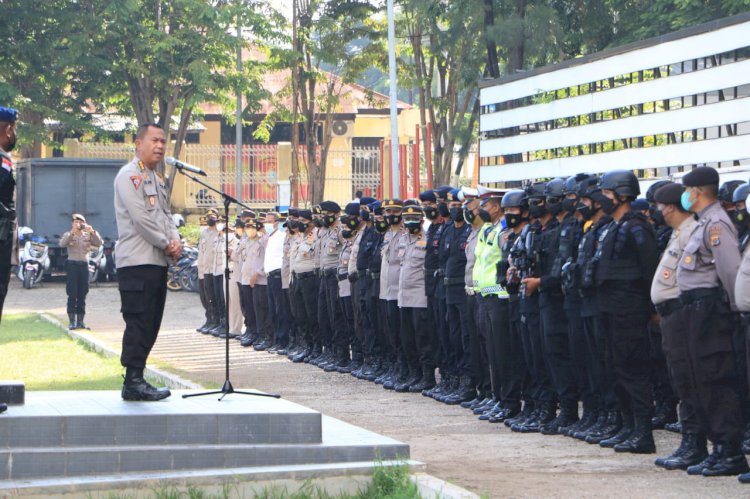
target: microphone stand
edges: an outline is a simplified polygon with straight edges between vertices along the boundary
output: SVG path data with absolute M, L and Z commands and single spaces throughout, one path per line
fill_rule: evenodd
M 270 397 L 279 399 L 282 395 L 235 390 L 230 380 L 229 349 L 229 335 L 225 333 L 225 380 L 222 389 L 192 394 L 183 394 L 182 398 L 210 395 L 221 394 L 220 401 L 226 396 L 232 394 L 250 395 L 255 396 Z M 178 167 L 179 172 L 190 179 L 222 197 L 224 208 L 224 214 L 227 226 L 229 223 L 229 207 L 232 203 L 249 209 L 251 209 L 231 196 L 211 186 L 192 175 L 185 173 L 184 169 Z M 228 253 L 229 247 L 228 232 L 225 238 L 225 265 L 224 274 L 225 296 L 224 318 L 228 328 L 229 322 L 229 277 L 230 275 Z

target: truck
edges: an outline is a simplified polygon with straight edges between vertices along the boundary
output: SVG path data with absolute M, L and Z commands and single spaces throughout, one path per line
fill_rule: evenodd
M 21 160 L 16 167 L 17 179 L 16 206 L 19 226 L 31 226 L 35 235 L 44 237 L 48 243 L 51 263 L 47 275 L 64 273 L 68 250 L 59 246 L 60 236 L 71 228 L 71 214 L 78 213 L 83 214 L 88 223 L 94 227 L 105 241 L 115 242 L 118 236 L 114 204 L 114 180 L 119 170 L 127 161 L 118 159 L 66 158 L 34 158 Z

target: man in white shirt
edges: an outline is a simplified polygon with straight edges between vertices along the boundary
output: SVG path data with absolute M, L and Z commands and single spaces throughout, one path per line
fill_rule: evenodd
M 266 233 L 268 237 L 265 252 L 263 269 L 267 277 L 268 307 L 271 324 L 275 324 L 272 333 L 273 346 L 267 351 L 271 353 L 283 351 L 289 342 L 289 307 L 282 289 L 282 269 L 285 237 L 285 233 L 280 227 L 280 215 L 276 212 L 268 212 L 265 217 L 264 224 Z

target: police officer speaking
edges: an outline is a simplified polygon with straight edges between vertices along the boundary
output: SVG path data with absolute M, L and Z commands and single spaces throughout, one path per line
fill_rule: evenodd
M 157 338 L 166 300 L 168 259 L 176 259 L 181 255 L 182 249 L 178 233 L 171 218 L 167 185 L 163 176 L 155 170 L 162 160 L 166 143 L 165 131 L 157 124 L 147 123 L 140 126 L 135 141 L 136 157 L 121 169 L 115 180 L 115 208 L 119 237 L 117 245 L 117 265 L 122 314 L 126 325 L 123 337 L 121 363 L 127 369 L 122 392 L 122 399 L 138 401 L 155 401 L 168 397 L 171 393 L 166 389 L 157 389 L 144 380 L 143 373 L 149 353 Z

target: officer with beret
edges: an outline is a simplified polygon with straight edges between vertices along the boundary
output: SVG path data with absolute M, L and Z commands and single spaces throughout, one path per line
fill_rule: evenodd
M 319 281 L 317 275 L 316 252 L 317 247 L 316 240 L 315 227 L 311 210 L 298 210 L 297 234 L 290 250 L 293 297 L 291 302 L 296 311 L 298 325 L 300 329 L 303 347 L 302 351 L 292 358 L 293 363 L 303 362 L 321 355 L 322 347 L 320 340 L 318 320 Z
M 697 214 L 698 222 L 690 234 L 677 269 L 677 278 L 686 324 L 682 334 L 689 356 L 691 377 L 695 385 L 702 429 L 713 443 L 713 452 L 699 464 L 688 467 L 688 474 L 702 474 L 706 476 L 719 476 L 734 475 L 748 472 L 748 465 L 741 449 L 743 425 L 739 399 L 736 390 L 736 369 L 732 347 L 732 333 L 735 323 L 735 280 L 740 262 L 736 229 L 718 201 L 719 175 L 714 168 L 698 167 L 683 177 L 685 189 L 681 196 L 682 208 Z
M 352 367 L 351 375 L 363 380 L 365 373 L 372 370 L 373 357 L 372 352 L 368 347 L 368 338 L 367 329 L 372 326 L 368 324 L 370 320 L 368 305 L 371 282 L 367 272 L 367 264 L 370 257 L 368 253 L 369 238 L 374 231 L 369 205 L 376 200 L 370 197 L 361 197 L 359 207 L 359 216 L 360 222 L 355 238 L 354 245 L 349 265 L 349 279 L 353 287 L 353 291 L 356 295 L 357 318 L 355 322 L 355 332 L 357 336 L 362 360 L 361 365 Z
M 135 139 L 136 153 L 134 160 L 121 168 L 114 182 L 114 204 L 119 237 L 117 244 L 117 268 L 122 312 L 126 327 L 123 335 L 121 363 L 127 369 L 121 395 L 123 399 L 135 401 L 158 401 L 171 395 L 168 389 L 157 389 L 144 380 L 143 373 L 148 356 L 157 338 L 166 300 L 168 261 L 179 258 L 182 250 L 179 234 L 171 218 L 169 196 L 165 179 L 156 170 L 157 165 L 162 161 L 166 144 L 166 132 L 158 125 L 146 123 L 140 126 Z
M 15 149 L 17 137 L 16 132 L 17 110 L 5 107 L 0 107 L 0 321 L 4 302 L 7 293 L 9 281 L 15 228 L 15 222 L 16 216 L 14 203 L 15 179 L 13 174 L 14 168 L 10 153 Z
M 205 310 L 206 322 L 196 330 L 203 334 L 209 334 L 211 330 L 219 326 L 220 318 L 220 310 L 217 314 L 214 297 L 213 286 L 213 276 L 210 267 L 215 257 L 215 242 L 218 237 L 218 232 L 216 225 L 218 218 L 218 210 L 211 208 L 207 210 L 205 217 L 206 227 L 202 229 L 198 244 L 198 260 L 197 264 L 199 279 L 199 291 L 201 303 Z
M 284 229 L 284 240 L 281 272 L 283 299 L 286 303 L 286 307 L 289 312 L 289 340 L 285 355 L 291 360 L 295 356 L 301 352 L 304 348 L 299 330 L 297 311 L 293 302 L 293 282 L 291 272 L 291 249 L 297 234 L 297 223 L 298 208 L 289 208 L 287 214 L 286 220 L 281 224 Z
M 370 283 L 369 288 L 368 315 L 370 322 L 365 332 L 366 339 L 365 352 L 370 351 L 373 359 L 371 369 L 363 373 L 363 379 L 376 382 L 387 373 L 390 367 L 386 358 L 385 335 L 385 329 L 386 301 L 380 299 L 380 285 L 384 236 L 389 227 L 384 217 L 384 211 L 380 200 L 370 204 L 368 208 L 372 215 L 372 227 L 374 231 L 371 235 L 367 245 L 367 275 Z
M 702 461 L 708 454 L 706 448 L 706 436 L 700 424 L 696 395 L 691 383 L 690 363 L 687 344 L 684 340 L 685 316 L 682 303 L 679 298 L 680 291 L 677 282 L 677 268 L 689 238 L 697 223 L 690 212 L 684 210 L 681 204 L 681 197 L 684 190 L 681 184 L 666 182 L 653 195 L 653 200 L 662 220 L 673 229 L 670 241 L 663 253 L 652 282 L 651 297 L 658 313 L 664 351 L 668 367 L 674 387 L 681 400 L 680 413 L 682 440 L 679 448 L 670 455 L 656 460 L 655 464 L 670 470 L 685 469 Z
M 84 216 L 80 214 L 72 214 L 72 229 L 64 233 L 59 242 L 60 247 L 67 248 L 68 255 L 66 265 L 67 280 L 66 285 L 66 291 L 68 296 L 67 309 L 69 320 L 69 329 L 88 329 L 83 322 L 85 314 L 85 300 L 89 290 L 88 255 L 92 248 L 97 248 L 102 244 L 102 240 L 97 231 L 87 224 Z
M 364 218 L 369 216 L 366 206 L 361 204 L 363 199 L 367 202 L 368 198 L 361 197 L 359 202 L 348 203 L 344 210 L 344 215 L 340 218 L 344 240 L 349 242 L 350 251 L 346 258 L 342 257 L 340 261 L 342 265 L 346 264 L 346 273 L 351 295 L 351 302 L 352 324 L 349 333 L 352 355 L 352 362 L 338 371 L 344 373 L 353 373 L 359 371 L 364 364 L 364 352 L 363 348 L 364 340 L 362 310 L 362 298 L 363 292 L 361 288 L 360 277 L 357 267 L 357 262 L 362 240 L 367 224 Z M 341 279 L 341 267 L 338 274 Z M 342 286 L 340 281 L 340 292 Z M 352 236 L 347 239 L 347 235 Z

